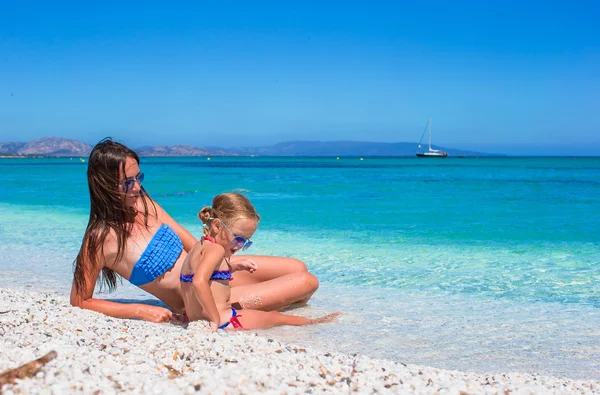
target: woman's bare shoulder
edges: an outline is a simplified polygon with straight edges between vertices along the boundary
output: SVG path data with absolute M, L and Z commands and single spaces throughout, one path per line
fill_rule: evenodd
M 160 224 L 165 224 L 171 227 L 183 242 L 185 251 L 189 252 L 193 246 L 197 243 L 197 239 L 192 234 L 169 215 L 158 203 L 147 196 L 144 196 L 148 209 L 149 215 L 154 218 Z
M 116 232 L 111 228 L 109 232 L 106 236 L 99 252 L 99 254 L 104 265 L 105 266 L 110 268 L 114 267 L 116 259 L 118 255 L 118 242 Z

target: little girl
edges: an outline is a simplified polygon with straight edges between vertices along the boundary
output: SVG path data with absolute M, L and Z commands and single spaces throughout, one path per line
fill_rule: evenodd
M 281 325 L 306 325 L 332 321 L 342 313 L 335 313 L 316 319 L 312 319 L 279 313 L 245 309 L 241 314 L 232 307 L 230 300 L 230 290 L 229 281 L 234 281 L 232 273 L 239 270 L 246 270 L 252 273 L 259 269 L 251 259 L 230 263 L 230 258 L 235 252 L 249 248 L 252 243 L 250 239 L 256 230 L 260 218 L 255 209 L 246 197 L 237 193 L 226 193 L 215 196 L 211 206 L 205 206 L 197 215 L 204 224 L 204 236 L 189 252 L 183 264 L 180 279 L 183 298 L 186 312 L 191 320 L 205 319 L 209 321 L 211 332 L 220 329 L 250 329 L 265 328 Z

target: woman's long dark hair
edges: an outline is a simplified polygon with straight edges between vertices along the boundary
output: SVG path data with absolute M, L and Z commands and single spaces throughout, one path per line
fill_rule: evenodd
M 124 255 L 126 242 L 132 231 L 137 212 L 133 208 L 126 205 L 125 196 L 119 189 L 120 174 L 125 174 L 125 162 L 128 157 L 133 158 L 139 164 L 139 157 L 134 151 L 121 144 L 106 138 L 98 143 L 91 152 L 89 157 L 87 174 L 90 197 L 90 212 L 89 221 L 83 239 L 81 248 L 74 263 L 74 283 L 77 293 L 81 292 L 87 287 L 85 274 L 95 270 L 99 266 L 98 258 L 103 255 L 103 246 L 106 238 L 112 230 L 116 236 L 118 248 L 115 262 L 118 263 Z M 108 267 L 102 267 L 101 284 L 106 285 L 109 291 L 115 290 L 117 283 L 117 273 Z M 142 198 L 144 210 L 144 225 L 148 227 L 148 206 L 145 198 Z M 142 186 L 140 196 L 145 197 L 149 196 Z

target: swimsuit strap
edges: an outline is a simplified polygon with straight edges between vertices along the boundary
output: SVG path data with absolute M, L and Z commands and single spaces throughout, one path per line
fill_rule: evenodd
M 229 321 L 219 327 L 219 329 L 224 329 L 231 323 L 235 329 L 244 329 L 239 321 L 238 317 L 241 317 L 241 315 L 238 315 L 235 309 L 232 306 L 232 316 Z
M 239 329 L 244 329 L 242 325 L 239 321 L 239 318 L 237 318 L 242 316 L 240 315 L 236 315 L 238 316 L 232 316 L 230 320 L 230 321 L 234 328 Z
M 216 242 L 212 237 L 208 236 L 202 236 L 201 238 L 201 242 L 202 241 L 206 240 L 212 243 L 216 243 Z

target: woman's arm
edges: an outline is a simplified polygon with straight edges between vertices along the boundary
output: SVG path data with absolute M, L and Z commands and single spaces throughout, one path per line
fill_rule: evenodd
M 90 268 L 90 262 L 86 261 L 87 265 L 84 271 L 85 281 L 85 285 L 84 289 L 78 290 L 73 281 L 70 299 L 71 305 L 77 307 L 94 311 L 110 316 L 118 318 L 132 318 L 155 322 L 162 322 L 172 320 L 172 315 L 171 311 L 163 307 L 140 304 L 126 304 L 93 298 L 93 295 L 96 283 L 102 269 L 106 265 L 106 260 L 103 256 L 99 256 L 98 262 L 102 263 L 94 269 Z
M 212 274 L 221 262 L 224 255 L 224 250 L 221 246 L 213 244 L 206 243 L 203 246 L 203 253 L 198 266 L 194 275 L 193 284 L 197 298 L 205 313 L 205 316 L 209 318 L 210 322 L 211 330 L 216 330 L 220 324 L 221 318 L 213 295 L 209 283 Z
M 74 285 L 71 294 L 71 305 L 77 307 L 94 311 L 116 318 L 127 318 L 140 319 L 153 322 L 162 322 L 169 321 L 173 318 L 171 311 L 163 307 L 140 304 L 124 304 L 90 297 L 86 298 L 76 294 Z

